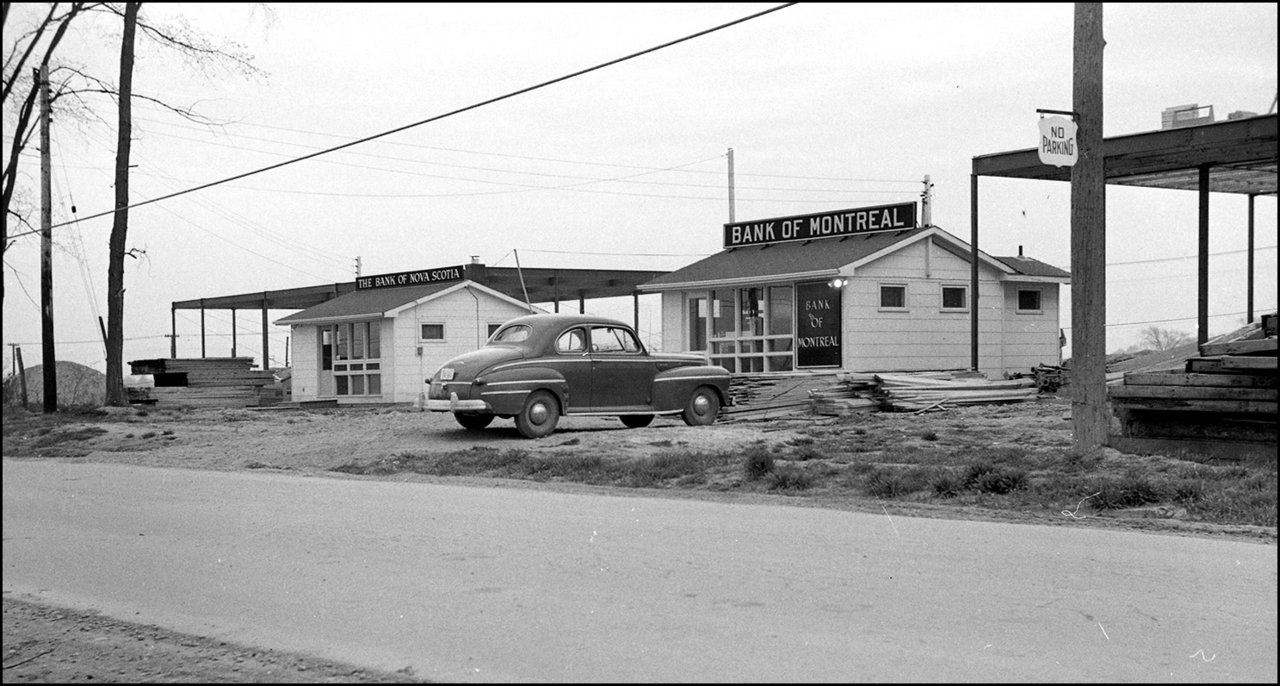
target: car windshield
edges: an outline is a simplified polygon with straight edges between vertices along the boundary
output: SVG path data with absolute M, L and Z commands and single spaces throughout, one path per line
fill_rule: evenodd
M 527 325 L 515 325 L 498 330 L 488 342 L 489 345 L 500 344 L 510 344 L 522 342 L 528 339 L 532 331 L 531 327 Z

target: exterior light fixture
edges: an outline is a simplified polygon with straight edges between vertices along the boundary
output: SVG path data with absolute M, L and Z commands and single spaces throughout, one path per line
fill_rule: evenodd
M 828 285 L 833 288 L 840 288 L 847 284 L 848 280 L 841 277 L 837 277 L 828 282 Z

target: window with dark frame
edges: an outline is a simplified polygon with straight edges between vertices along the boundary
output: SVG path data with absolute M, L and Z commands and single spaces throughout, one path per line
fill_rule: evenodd
M 967 287 L 954 287 L 944 286 L 942 289 L 942 309 L 954 309 L 958 310 L 967 308 Z
M 444 324 L 422 324 L 420 328 L 420 340 L 444 340 Z
M 905 298 L 906 287 L 902 285 L 882 285 L 880 288 L 880 308 L 888 308 L 903 309 L 906 307 Z
M 1020 289 L 1018 292 L 1018 311 L 1039 311 L 1042 309 L 1041 300 L 1041 290 Z

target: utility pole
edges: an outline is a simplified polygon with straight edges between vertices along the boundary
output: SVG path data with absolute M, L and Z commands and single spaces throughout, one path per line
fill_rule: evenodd
M 924 189 L 922 195 L 922 205 L 921 209 L 922 221 L 922 226 L 928 227 L 932 226 L 931 215 L 932 184 L 929 175 L 924 175 L 923 182 Z
M 728 192 L 729 214 L 729 223 L 733 223 L 735 219 L 734 180 L 734 162 L 733 149 L 729 148 L 727 153 L 728 165 Z
M 50 126 L 50 108 L 47 64 L 42 64 L 36 75 L 40 85 L 41 122 L 40 127 L 41 153 L 41 195 L 42 199 L 41 220 L 41 276 L 42 332 L 43 408 L 44 413 L 57 412 L 57 379 L 54 334 L 52 288 L 52 260 L 51 256 L 52 236 Z
M 1074 10 L 1073 78 L 1073 108 L 1077 115 L 1078 159 L 1071 173 L 1071 263 L 1072 285 L 1072 416 L 1075 445 L 1078 450 L 1091 450 L 1105 445 L 1108 439 L 1109 421 L 1106 401 L 1105 176 L 1103 141 L 1103 3 L 1075 3 Z

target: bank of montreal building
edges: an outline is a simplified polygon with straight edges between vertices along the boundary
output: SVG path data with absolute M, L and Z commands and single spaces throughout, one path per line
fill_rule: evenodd
M 707 353 L 712 362 L 736 373 L 831 371 L 897 372 L 970 369 L 972 361 L 970 245 L 936 226 L 916 226 L 914 204 L 873 208 L 870 223 L 854 209 L 725 225 L 725 250 L 639 286 L 642 293 L 660 293 L 663 350 Z M 978 286 L 978 368 L 991 378 L 1061 362 L 1060 287 L 1071 282 L 1069 272 L 1020 254 L 1013 257 L 993 257 L 979 251 Z M 874 213 L 889 209 L 903 216 L 876 222 Z

